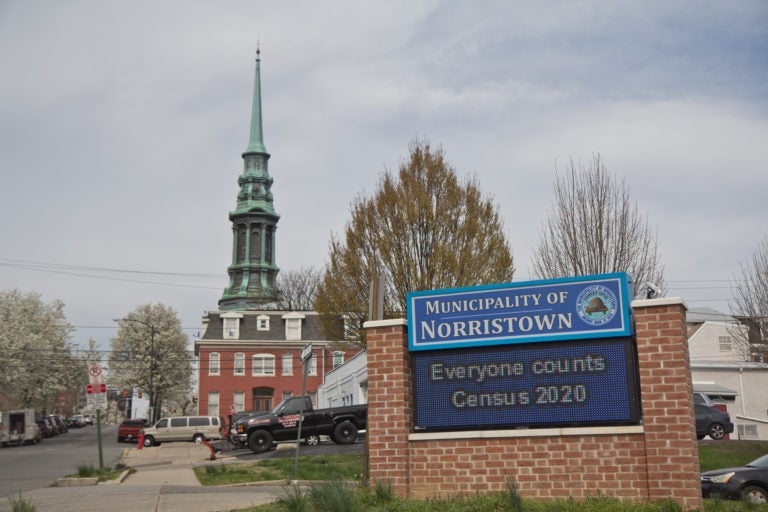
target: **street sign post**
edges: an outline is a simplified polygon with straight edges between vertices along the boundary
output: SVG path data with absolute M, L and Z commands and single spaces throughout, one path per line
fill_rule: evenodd
M 88 368 L 89 383 L 86 387 L 87 407 L 96 410 L 96 420 L 98 444 L 99 462 L 99 468 L 103 471 L 103 454 L 101 430 L 101 410 L 106 410 L 108 405 L 107 396 L 107 388 L 104 379 L 102 366 L 98 364 L 91 364 Z
M 294 465 L 294 479 L 297 480 L 298 468 L 298 462 L 301 440 L 301 433 L 303 421 L 303 405 L 306 399 L 305 396 L 306 381 L 308 370 L 310 360 L 313 354 L 313 347 L 311 341 L 301 350 L 300 357 L 302 362 L 303 368 L 302 393 L 301 392 L 302 400 L 299 412 L 299 421 L 298 425 L 296 447 Z

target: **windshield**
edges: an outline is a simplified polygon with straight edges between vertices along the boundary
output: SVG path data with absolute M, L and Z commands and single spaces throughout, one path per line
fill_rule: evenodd
M 768 468 L 768 454 L 767 454 L 747 464 L 748 467 Z
M 286 398 L 288 399 L 283 399 L 271 412 L 272 415 L 276 415 L 279 409 L 281 409 L 284 403 L 290 399 Z

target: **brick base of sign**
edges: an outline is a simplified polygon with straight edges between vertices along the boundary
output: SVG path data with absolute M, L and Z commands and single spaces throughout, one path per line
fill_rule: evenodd
M 445 497 L 506 490 L 513 483 L 523 497 L 544 500 L 564 498 L 584 499 L 591 496 L 606 495 L 637 502 L 671 499 L 686 509 L 702 508 L 697 441 L 695 435 L 691 378 L 685 322 L 685 306 L 680 298 L 634 301 L 643 419 L 643 424 L 637 426 L 426 433 L 414 432 L 411 365 L 407 341 L 407 324 L 405 320 L 386 320 L 366 323 L 368 346 L 368 456 L 370 481 L 389 482 L 398 495 L 409 498 Z

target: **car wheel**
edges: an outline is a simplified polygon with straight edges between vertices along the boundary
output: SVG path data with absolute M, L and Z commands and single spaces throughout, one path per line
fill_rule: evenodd
M 269 432 L 262 430 L 256 430 L 248 439 L 248 446 L 254 453 L 262 453 L 268 451 L 272 448 L 273 438 Z
M 117 442 L 119 443 L 124 442 L 124 438 L 123 438 L 119 436 L 117 438 Z
M 151 447 L 155 445 L 154 437 L 150 436 L 145 436 L 143 442 L 143 446 L 146 447 Z
M 334 430 L 334 439 L 336 443 L 344 445 L 353 443 L 356 440 L 358 431 L 356 426 L 351 421 L 344 421 L 337 425 Z
M 743 498 L 747 501 L 754 504 L 763 504 L 768 503 L 768 491 L 758 486 L 751 485 L 753 486 L 748 486 L 743 489 L 742 494 Z
M 725 436 L 725 430 L 723 425 L 719 423 L 712 423 L 708 429 L 708 435 L 714 440 L 722 440 Z
M 305 438 L 305 443 L 310 446 L 317 446 L 319 443 L 319 436 L 313 435 L 312 435 Z
M 205 439 L 203 435 L 201 434 L 197 434 L 193 436 L 193 442 L 196 444 L 201 444 Z

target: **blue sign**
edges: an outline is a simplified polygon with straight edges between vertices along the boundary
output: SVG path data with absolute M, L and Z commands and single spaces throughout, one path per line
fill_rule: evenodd
M 407 298 L 409 347 L 411 351 L 463 348 L 536 342 L 632 336 L 630 309 L 632 286 L 630 277 L 625 273 L 599 275 L 454 289 L 436 290 L 409 293 Z
M 480 428 L 505 428 L 638 423 L 640 415 L 636 355 L 632 338 L 512 346 L 505 349 L 493 348 L 423 352 L 412 354 L 415 409 L 415 430 L 450 430 Z

